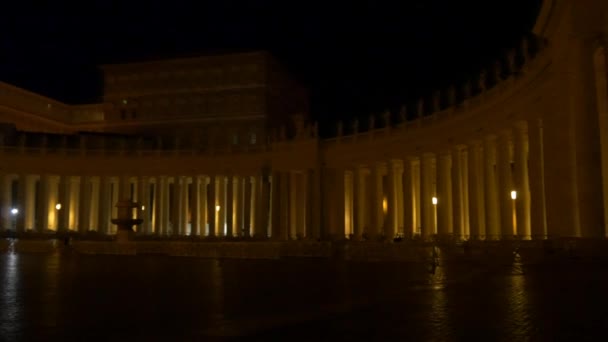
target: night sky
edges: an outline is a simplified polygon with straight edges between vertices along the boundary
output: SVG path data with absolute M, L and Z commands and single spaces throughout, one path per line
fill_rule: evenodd
M 530 31 L 540 8 L 540 0 L 457 1 L 451 0 L 401 1 L 293 1 L 240 1 L 228 0 L 187 2 L 150 0 L 146 1 L 113 1 L 87 0 L 75 5 L 58 5 L 53 0 L 44 5 L 28 5 L 26 1 L 3 3 L 0 15 L 0 80 L 70 103 L 98 102 L 101 96 L 101 76 L 95 65 L 153 58 L 165 58 L 209 52 L 265 49 L 271 52 L 290 69 L 295 76 L 311 90 L 311 116 L 323 122 L 381 112 L 453 84 L 475 76 L 482 67 L 490 66 L 510 48 L 517 47 L 524 34 Z

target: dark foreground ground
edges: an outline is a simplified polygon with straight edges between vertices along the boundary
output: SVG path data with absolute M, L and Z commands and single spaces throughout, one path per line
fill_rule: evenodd
M 247 339 L 264 341 L 375 340 L 449 341 L 454 340 L 495 341 L 554 340 L 602 340 L 608 321 L 608 263 L 596 260 L 560 259 L 524 266 L 515 257 L 512 263 L 440 260 L 435 269 L 427 264 L 402 262 L 359 262 L 330 259 L 222 260 L 157 256 L 90 256 L 61 252 L 44 254 L 0 253 L 0 341 L 67 341 L 159 341 Z

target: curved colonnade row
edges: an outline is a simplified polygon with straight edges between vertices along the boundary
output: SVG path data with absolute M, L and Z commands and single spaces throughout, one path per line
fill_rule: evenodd
M 254 151 L 222 153 L 161 153 L 140 150 L 117 154 L 111 150 L 27 149 L 22 146 L 3 146 L 0 191 L 2 229 L 112 233 L 116 230 L 109 222 L 116 214 L 112 204 L 127 197 L 139 202 L 138 215 L 145 220 L 137 233 L 178 236 L 253 236 L 286 240 L 301 238 L 322 239 L 391 240 L 397 236 L 428 238 L 435 235 L 463 239 L 542 239 L 550 237 L 604 238 L 607 234 L 608 199 L 608 83 L 605 35 L 570 37 L 578 30 L 573 19 L 588 9 L 567 1 L 545 1 L 535 32 L 545 43 L 537 55 L 494 87 L 443 110 L 424 116 L 421 108 L 417 120 L 345 136 L 322 140 L 314 134 L 299 134 L 296 139 L 273 142 Z
M 460 105 L 394 128 L 390 127 L 325 141 L 307 138 L 297 141 L 282 141 L 256 152 L 215 156 L 172 154 L 138 151 L 121 156 L 110 151 L 57 149 L 53 150 L 4 146 L 4 159 L 16 159 L 9 165 L 39 168 L 42 160 L 48 163 L 49 173 L 3 173 L 1 182 L 2 228 L 20 231 L 94 231 L 111 235 L 116 229 L 109 221 L 116 216 L 115 202 L 124 197 L 139 202 L 138 217 L 145 219 L 137 233 L 179 236 L 253 236 L 285 239 L 314 238 L 391 239 L 396 236 L 452 235 L 458 238 L 544 238 L 548 234 L 544 222 L 544 200 L 541 191 L 530 191 L 529 177 L 542 175 L 542 128 L 540 120 L 521 121 L 497 135 L 491 134 L 469 144 L 453 144 L 441 150 L 406 154 L 420 133 L 435 137 L 441 136 L 439 123 L 461 120 L 476 120 L 475 110 L 509 95 L 539 76 L 529 71 L 526 76 L 508 80 L 487 92 Z M 396 151 L 395 157 L 385 160 L 379 159 L 375 149 L 390 145 L 385 151 Z M 338 161 L 348 155 L 367 158 L 366 162 Z M 77 169 L 81 175 L 65 173 L 65 168 Z M 166 170 L 150 174 L 159 163 Z M 188 166 L 193 170 L 185 174 L 182 170 Z M 365 150 L 373 152 L 369 157 L 364 155 Z M 94 170 L 105 170 L 101 175 Z

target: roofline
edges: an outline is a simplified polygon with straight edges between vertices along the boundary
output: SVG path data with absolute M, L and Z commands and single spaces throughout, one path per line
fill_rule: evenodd
M 251 50 L 250 51 L 238 52 L 222 52 L 199 54 L 188 56 L 169 58 L 161 58 L 163 57 L 143 59 L 141 61 L 137 61 L 120 63 L 115 63 L 103 64 L 98 66 L 102 71 L 117 70 L 125 68 L 130 68 L 134 66 L 152 66 L 172 64 L 184 64 L 193 63 L 199 61 L 205 61 L 215 59 L 219 59 L 223 57 L 234 56 L 247 56 L 245 55 L 268 57 L 272 56 L 267 50 Z

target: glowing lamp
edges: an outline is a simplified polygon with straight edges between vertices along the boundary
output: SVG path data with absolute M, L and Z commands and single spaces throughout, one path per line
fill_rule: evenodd
M 56 211 L 57 210 L 60 210 L 62 207 L 61 203 L 57 203 L 55 206 Z
M 517 193 L 514 189 L 513 191 L 511 191 L 510 195 L 512 200 L 515 200 L 517 197 Z
M 11 210 L 11 214 L 16 215 L 18 214 L 19 210 L 16 208 L 12 208 Z
M 438 201 L 437 197 L 432 197 L 432 203 L 433 205 L 437 205 Z
M 221 207 L 218 205 L 217 204 L 215 208 L 217 213 L 218 212 L 219 212 Z

